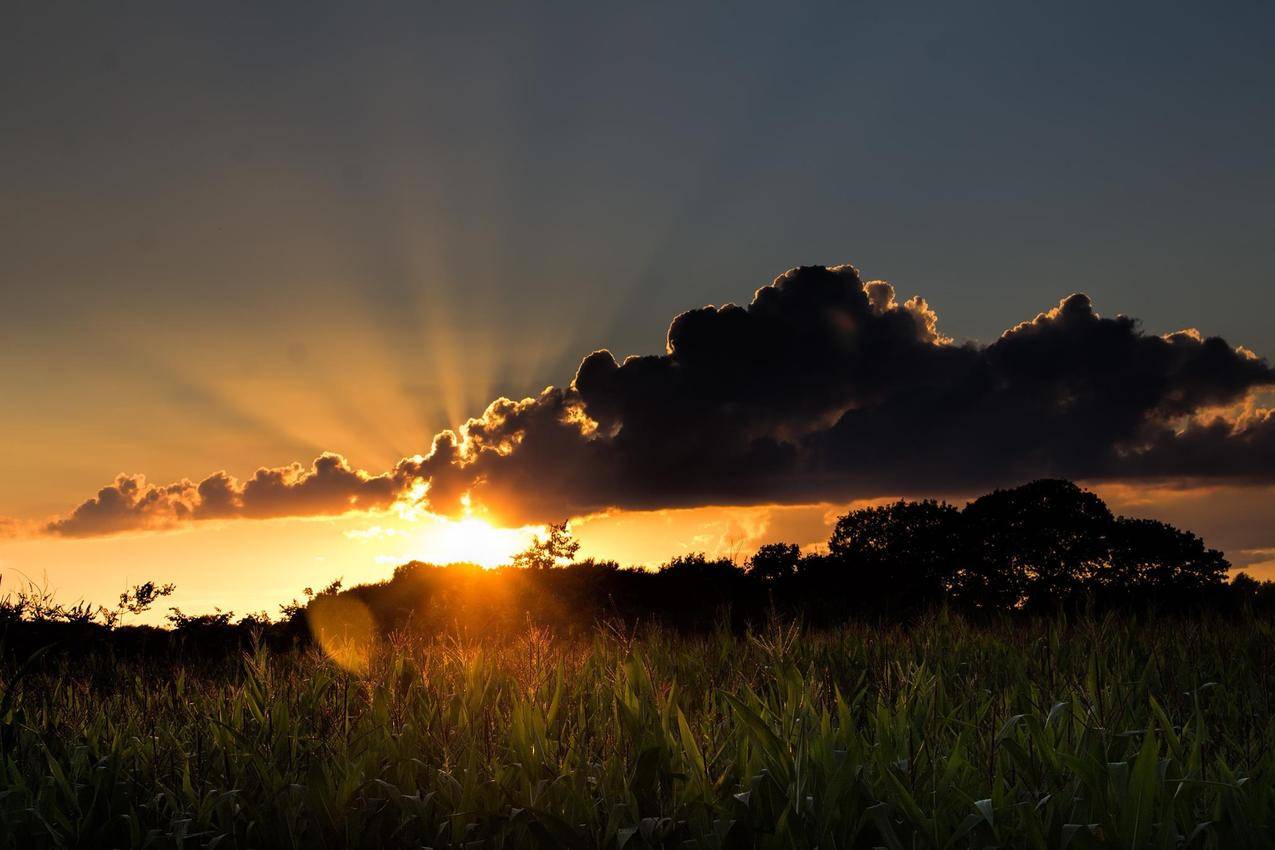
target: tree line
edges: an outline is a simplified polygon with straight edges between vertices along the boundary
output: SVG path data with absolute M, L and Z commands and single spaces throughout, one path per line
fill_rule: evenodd
M 1196 535 L 1155 520 L 1115 516 L 1098 496 L 1068 481 L 1050 479 L 992 492 L 960 507 L 936 500 L 903 501 L 849 511 L 838 519 L 825 548 L 804 552 L 795 543 L 767 543 L 742 562 L 698 554 L 676 556 L 654 570 L 577 557 L 579 546 L 565 522 L 552 526 L 506 566 L 487 570 L 471 564 L 403 564 L 388 581 L 345 589 L 339 580 L 282 606 L 275 617 L 263 611 L 236 618 L 232 611 L 193 615 L 171 608 L 166 631 L 126 623 L 173 592 L 173 585 L 146 582 L 122 593 L 117 606 L 60 605 L 46 592 L 21 591 L 0 596 L 0 627 L 11 644 L 14 636 L 114 635 L 120 639 L 234 646 L 250 638 L 304 643 L 312 631 L 308 613 L 317 602 L 338 598 L 360 605 L 382 633 L 404 629 L 469 631 L 482 636 L 535 624 L 564 629 L 594 628 L 599 621 L 622 623 L 661 622 L 681 627 L 742 626 L 779 614 L 818 624 L 853 618 L 905 619 L 942 606 L 975 616 L 1024 615 L 1089 608 L 1152 609 L 1180 612 L 1250 608 L 1275 611 L 1275 582 L 1259 582 L 1241 573 L 1228 583 L 1229 561 Z
M 691 628 L 726 623 L 737 626 L 778 614 L 818 624 L 851 618 L 904 619 L 943 606 L 976 616 L 1023 615 L 1085 609 L 1151 609 L 1178 612 L 1256 608 L 1275 610 L 1275 582 L 1258 582 L 1242 574 L 1228 584 L 1229 561 L 1195 535 L 1159 521 L 1115 516 L 1099 497 L 1066 480 L 1041 480 L 984 495 L 961 508 L 935 500 L 909 501 L 852 510 L 838 519 L 826 546 L 810 553 L 791 543 L 767 543 L 742 562 L 700 554 L 678 555 L 656 569 L 624 568 L 613 562 L 579 561 L 566 522 L 552 526 L 508 567 L 489 571 L 470 565 L 404 564 L 389 581 L 343 592 L 367 607 L 384 628 L 465 629 L 485 633 L 530 620 L 565 629 L 606 619 L 627 622 L 658 621 Z
M 770 582 L 808 577 L 825 585 L 848 581 L 864 603 L 907 609 L 947 600 L 964 608 L 999 610 L 1050 610 L 1089 599 L 1109 603 L 1182 602 L 1223 584 L 1231 566 L 1220 551 L 1208 548 L 1198 536 L 1159 521 L 1115 516 L 1098 496 L 1064 480 L 1040 480 L 1012 489 L 997 490 L 960 508 L 938 501 L 905 501 L 851 511 L 837 520 L 825 554 L 803 556 L 790 544 L 765 545 L 749 560 L 749 571 Z

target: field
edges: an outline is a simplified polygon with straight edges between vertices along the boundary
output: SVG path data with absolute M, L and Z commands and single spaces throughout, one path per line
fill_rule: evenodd
M 102 650 L 64 664 L 43 657 L 4 669 L 0 738 L 0 845 L 7 847 L 124 847 L 825 848 L 1142 847 L 1257 848 L 1275 846 L 1274 629 L 1264 619 L 1055 619 L 978 625 L 940 614 L 907 627 L 854 626 L 808 631 L 779 623 L 750 634 L 607 630 L 563 639 L 533 628 L 482 643 L 455 638 L 397 638 L 375 648 L 359 673 L 344 669 L 314 650 L 268 651 L 175 664 L 130 660 Z

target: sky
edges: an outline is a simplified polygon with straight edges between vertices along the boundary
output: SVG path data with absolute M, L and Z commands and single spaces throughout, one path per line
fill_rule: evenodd
M 0 27 L 0 396 L 0 574 L 45 577 L 64 595 L 110 599 L 128 580 L 175 580 L 183 606 L 270 607 L 314 583 L 385 578 L 399 560 L 516 546 L 551 514 L 576 513 L 585 553 L 643 563 L 694 550 L 733 552 L 777 536 L 814 546 L 849 503 L 905 495 L 974 496 L 984 483 L 1010 483 L 1015 466 L 987 461 L 988 481 L 877 470 L 848 484 L 779 479 L 655 487 L 618 494 L 592 481 L 588 499 L 556 501 L 566 487 L 537 488 L 536 511 L 492 504 L 491 520 L 521 529 L 522 538 L 458 533 L 430 510 L 459 514 L 458 503 L 387 504 L 408 489 L 399 467 L 502 396 L 519 400 L 556 386 L 555 415 L 574 409 L 572 379 L 590 351 L 669 357 L 649 368 L 676 367 L 666 336 L 672 318 L 702 305 L 750 304 L 754 291 L 794 266 L 854 264 L 860 282 L 890 280 L 898 306 L 854 314 L 870 326 L 933 313 L 950 349 L 993 347 L 1005 332 L 1083 291 L 1096 317 L 1136 316 L 1147 339 L 1189 327 L 1265 358 L 1274 355 L 1275 151 L 1275 10 L 1267 3 L 694 4 L 344 5 L 316 4 L 9 4 Z M 1196 531 L 1238 563 L 1275 578 L 1272 454 L 1255 438 L 1217 474 L 1189 463 L 1079 464 L 1052 443 L 1039 469 L 1080 474 L 1119 510 L 1161 517 Z M 224 473 L 240 482 L 293 463 L 252 505 L 230 484 L 228 508 L 187 523 L 172 506 L 195 504 L 187 491 L 161 497 L 164 511 L 81 534 L 59 524 L 123 472 L 162 485 Z M 1235 354 L 1227 391 L 1202 387 L 1176 416 L 1200 417 L 1215 406 L 1261 410 L 1265 381 Z M 755 420 L 780 445 L 810 438 L 815 420 L 868 402 L 840 384 L 808 421 Z M 536 443 L 494 466 L 525 486 L 541 458 L 562 459 Z M 325 451 L 344 459 L 293 508 L 284 499 Z M 330 480 L 355 511 L 310 516 Z M 583 410 L 608 406 L 634 383 L 625 378 L 595 389 Z M 651 468 L 630 451 L 602 470 Z M 680 403 L 694 387 L 680 386 L 652 397 Z M 1122 452 L 1132 431 L 1100 444 Z M 777 368 L 756 381 L 792 381 Z M 1193 357 L 1184 338 L 1172 357 Z

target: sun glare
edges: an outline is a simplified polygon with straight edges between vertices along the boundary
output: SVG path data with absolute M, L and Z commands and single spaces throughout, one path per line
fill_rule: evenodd
M 456 520 L 440 520 L 438 524 L 423 532 L 419 539 L 421 553 L 418 559 L 437 563 L 470 562 L 489 568 L 509 563 L 513 555 L 526 547 L 535 529 L 529 528 L 506 529 L 498 528 L 479 518 L 471 516 Z

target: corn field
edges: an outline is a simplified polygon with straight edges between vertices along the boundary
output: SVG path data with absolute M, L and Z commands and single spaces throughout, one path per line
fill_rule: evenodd
M 602 628 L 587 636 L 559 638 L 533 628 L 491 640 L 395 635 L 343 667 L 315 649 L 274 653 L 261 648 L 227 664 L 149 665 L 99 652 L 70 664 L 41 657 L 7 664 L 0 682 L 0 846 L 32 850 L 43 847 L 822 848 L 1263 848 L 1275 846 L 1274 629 L 1262 619 L 1191 621 L 1118 618 L 978 624 L 939 615 L 907 627 L 848 626 L 815 632 L 780 623 L 747 635 Z

